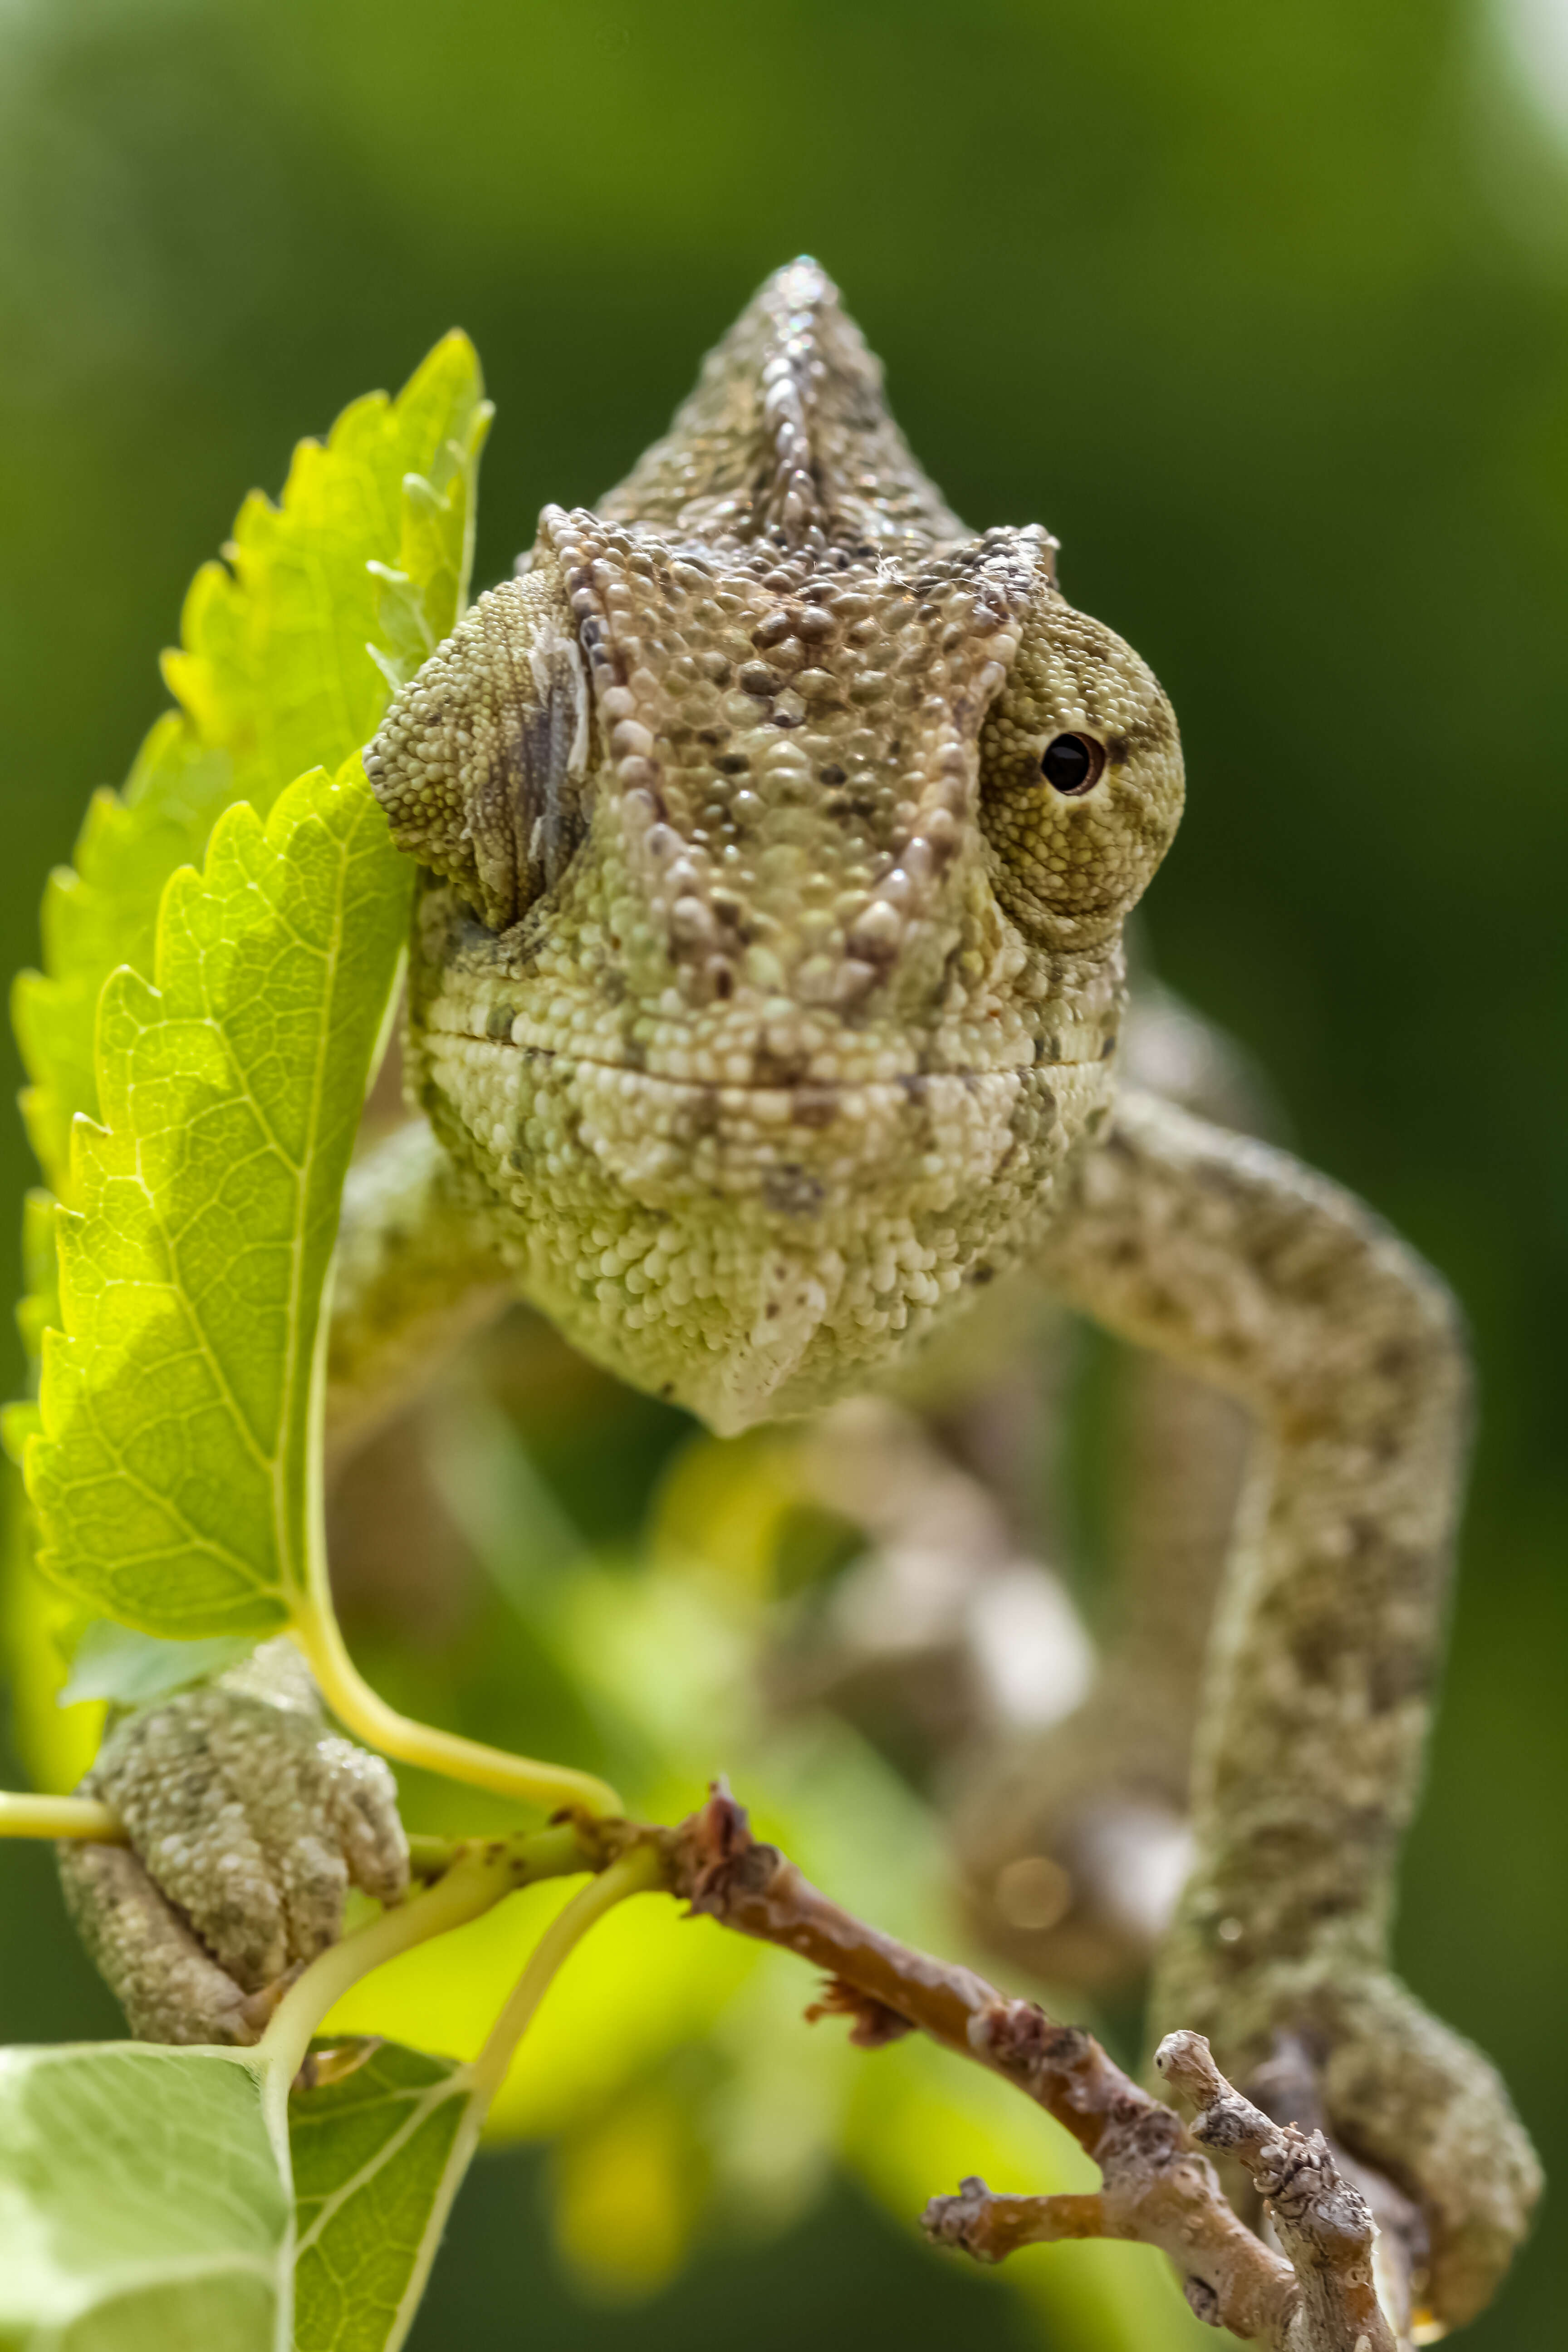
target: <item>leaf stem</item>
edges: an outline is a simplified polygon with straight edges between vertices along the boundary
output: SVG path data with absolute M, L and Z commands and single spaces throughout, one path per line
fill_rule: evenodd
M 548 1878 L 590 1870 L 595 1864 L 569 1824 L 526 1836 L 478 1842 L 460 1853 L 450 1869 L 431 1887 L 328 1948 L 311 1963 L 279 2003 L 259 2044 L 261 2055 L 290 2083 L 303 2063 L 312 2036 L 335 2002 L 360 1979 L 400 1953 L 476 1918 L 517 1888 Z
M 434 2253 L 458 2188 L 476 2150 L 488 2110 L 521 2037 L 560 1965 L 594 1922 L 624 1895 L 658 1883 L 661 1866 L 657 1852 L 645 1845 L 629 1852 L 607 1868 L 595 1882 L 579 1893 L 547 1928 L 477 2060 L 460 2072 L 467 2077 L 468 2096 L 417 2256 L 383 2350 L 395 2352 L 403 2346 L 425 2290 Z
M 112 1808 L 97 1800 L 64 1795 L 0 1792 L 0 1836 L 36 1839 L 73 1838 L 110 1843 L 126 1843 L 126 1833 Z
M 559 1969 L 587 1932 L 608 1910 L 630 1895 L 662 1887 L 664 1863 L 656 1845 L 641 1843 L 627 1850 L 572 1899 L 545 1929 L 472 2066 L 472 2078 L 480 2117 L 500 2085 L 515 2051 Z
M 378 1750 L 399 1760 L 549 1811 L 571 1807 L 595 1818 L 620 1817 L 625 1810 L 619 1795 L 606 1781 L 573 1769 L 523 1758 L 409 1718 L 385 1703 L 360 1675 L 350 1656 L 331 1609 L 314 1591 L 291 1631 L 314 1674 L 326 1703 L 345 1727 Z

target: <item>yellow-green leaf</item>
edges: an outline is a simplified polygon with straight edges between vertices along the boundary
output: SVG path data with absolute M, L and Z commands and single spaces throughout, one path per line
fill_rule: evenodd
M 148 972 L 161 892 L 176 867 L 199 859 L 218 814 L 241 799 L 265 815 L 290 780 L 316 764 L 335 769 L 374 734 L 392 688 L 455 625 L 467 589 L 478 459 L 490 416 L 473 346 L 456 332 L 438 344 L 397 398 L 369 394 L 345 411 L 324 443 L 300 443 L 279 505 L 254 493 L 242 507 L 226 558 L 199 571 L 184 604 L 181 647 L 165 657 L 165 675 L 182 707 L 153 725 L 122 792 L 94 795 L 70 866 L 51 876 L 42 908 L 43 970 L 18 977 L 13 1014 L 30 1084 L 23 1101 L 31 1138 L 51 1188 L 68 1201 L 70 1120 L 99 1110 L 93 1058 L 96 1008 L 104 980 L 121 962 Z
M 40 1431 L 26 1443 L 26 1480 L 42 1525 L 41 1566 L 77 1596 L 122 1622 L 174 1638 L 269 1631 L 292 1617 L 306 1578 L 310 1374 L 321 1297 L 358 1113 L 399 960 L 411 871 L 395 852 L 356 757 L 335 780 L 320 772 L 292 785 L 265 824 L 243 803 L 218 820 L 202 875 L 185 868 L 170 882 L 158 928 L 154 986 L 122 967 L 104 988 L 98 1071 L 104 1125 L 78 1122 L 72 1162 L 78 1210 L 59 1212 L 60 1330 L 45 1334 Z

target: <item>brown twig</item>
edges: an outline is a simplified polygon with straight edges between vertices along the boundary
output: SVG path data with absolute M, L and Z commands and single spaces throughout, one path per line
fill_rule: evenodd
M 792 1950 L 826 1974 L 829 1990 L 813 2013 L 847 2012 L 856 2019 L 853 2038 L 872 2047 L 911 2027 L 1001 2074 L 1052 2115 L 1101 2168 L 1098 2194 L 1033 2198 L 994 2195 L 976 2179 L 926 2209 L 927 2232 L 984 2261 L 1000 2260 L 1024 2244 L 1085 2237 L 1121 2238 L 1160 2247 L 1179 2269 L 1189 2303 L 1200 2317 L 1271 2352 L 1396 2352 L 1372 2283 L 1373 2220 L 1364 2200 L 1339 2170 L 1321 2135 L 1275 2125 L 1224 2082 L 1198 2034 L 1169 2036 L 1158 2060 L 1168 2080 L 1203 2108 L 1193 2130 L 1122 2072 L 1086 2031 L 1052 2022 L 1034 2003 L 1006 1997 L 969 1969 L 921 1953 L 857 1919 L 817 1891 L 777 1849 L 753 1840 L 745 1813 L 719 1782 L 701 1809 L 675 1829 L 654 1832 L 668 1886 L 699 1912 L 737 1931 Z M 1274 2252 L 1232 2211 L 1197 2141 L 1227 2151 L 1241 2160 L 1268 2203 L 1284 2253 Z
M 1276 2036 L 1273 2053 L 1250 2076 L 1247 2090 L 1276 2125 L 1293 2124 L 1305 2132 L 1321 2132 L 1342 2176 L 1364 2197 L 1375 2224 L 1374 2271 L 1379 2299 L 1389 2316 L 1400 2352 L 1407 2352 L 1415 2340 L 1417 2286 L 1427 2279 L 1430 2264 L 1430 2233 L 1421 2208 L 1384 2174 L 1349 2153 L 1328 2127 L 1318 2065 L 1307 2042 L 1298 2034 L 1281 2032 Z
M 1373 2278 L 1374 2223 L 1365 2198 L 1340 2171 L 1323 2134 L 1274 2122 L 1233 2088 L 1215 2065 L 1206 2039 L 1193 2032 L 1166 2035 L 1154 2058 L 1163 2080 L 1199 2109 L 1192 2127 L 1194 2137 L 1207 2147 L 1235 2154 L 1265 2200 L 1277 2234 L 1295 2273 L 1299 2295 L 1283 2347 L 1345 2346 L 1357 2352 L 1395 2352 L 1394 2337 L 1378 2299 Z

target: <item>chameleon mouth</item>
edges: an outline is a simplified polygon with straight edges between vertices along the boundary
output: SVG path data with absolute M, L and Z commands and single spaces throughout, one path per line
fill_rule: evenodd
M 1059 1039 L 1047 1041 L 1058 1049 L 1049 1054 L 1037 1050 L 1031 1060 L 979 1066 L 950 1066 L 857 1077 L 813 1078 L 806 1068 L 767 1066 L 773 1056 L 752 1055 L 751 1075 L 744 1077 L 702 1071 L 651 1069 L 643 1064 L 473 1032 L 447 1031 L 427 1034 L 427 1047 L 436 1037 L 568 1072 L 581 1070 L 632 1081 L 637 1091 L 664 1089 L 681 1096 L 777 1097 L 788 1102 L 798 1097 L 826 1098 L 893 1091 L 917 1102 L 933 1087 L 955 1084 L 970 1088 L 1000 1081 L 1022 1080 L 1039 1071 L 1071 1071 L 1100 1066 L 1110 1059 L 1116 1040 L 1088 1033 L 1093 1050 L 1078 1053 L 1061 1051 Z

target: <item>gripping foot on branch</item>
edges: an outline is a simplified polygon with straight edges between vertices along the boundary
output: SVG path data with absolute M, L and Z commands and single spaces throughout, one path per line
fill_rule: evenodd
M 399 1901 L 408 1887 L 409 1856 L 387 1765 L 328 1730 L 314 1685 L 290 1642 L 276 1641 L 214 1682 L 131 1715 L 111 1730 L 82 1790 L 111 1804 L 130 1843 L 60 1842 L 58 1851 L 66 1902 L 89 1951 L 140 2039 L 184 2043 L 253 2044 L 296 1973 L 339 1938 L 350 1883 L 384 1904 Z

